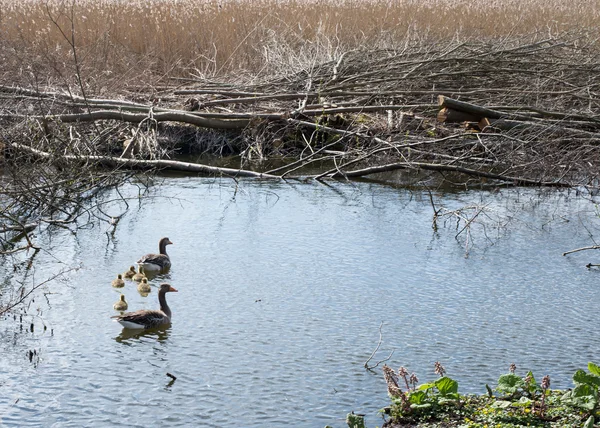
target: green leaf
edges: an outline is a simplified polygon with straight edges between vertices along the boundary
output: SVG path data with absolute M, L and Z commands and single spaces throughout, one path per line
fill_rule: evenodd
M 427 398 L 427 393 L 424 391 L 414 391 L 410 393 L 409 397 L 409 401 L 411 404 L 415 404 L 419 405 L 425 403 Z
M 600 376 L 600 367 L 597 365 L 591 362 L 589 362 L 588 365 L 588 369 L 593 375 Z
M 528 407 L 532 402 L 529 398 L 525 397 L 521 397 L 520 400 L 511 404 L 514 407 Z
M 598 397 L 598 393 L 597 389 L 590 385 L 586 384 L 578 384 L 571 392 L 571 397 L 574 398 L 588 396 L 592 396 L 596 398 Z
M 573 398 L 572 403 L 573 401 L 573 404 L 584 409 L 589 410 L 591 411 L 595 409 L 595 408 L 598 403 L 592 396 L 580 396 L 582 397 Z
M 458 394 L 453 394 L 443 398 L 438 399 L 438 403 L 441 405 L 457 405 L 459 402 L 459 398 L 460 398 Z
M 448 377 L 445 376 L 435 381 L 435 385 L 439 391 L 442 396 L 445 396 L 451 394 L 456 394 L 458 391 L 458 382 Z
M 534 376 L 532 372 L 533 371 L 529 371 L 526 376 L 530 378 L 530 384 L 536 384 L 536 381 Z
M 576 384 L 584 384 L 589 385 L 596 388 L 600 387 L 600 377 L 596 376 L 592 374 L 588 374 L 582 370 L 577 370 L 573 376 L 573 379 Z
M 498 400 L 491 405 L 492 408 L 503 409 L 508 408 L 512 404 L 510 401 Z
M 435 387 L 435 384 L 433 383 L 426 383 L 421 385 L 416 389 L 420 390 L 424 390 L 426 391 L 431 389 Z
M 593 415 L 589 417 L 583 426 L 583 428 L 593 428 L 595 420 L 595 419 Z
M 570 401 L 575 405 L 584 409 L 589 410 L 594 410 L 598 404 L 598 393 L 597 389 L 592 386 L 585 384 L 580 384 L 574 388 L 571 392 L 570 397 Z
M 510 373 L 511 374 L 506 374 L 501 376 L 498 380 L 498 385 L 497 389 L 500 391 L 512 394 L 516 392 L 520 388 L 524 386 L 523 380 L 518 376 L 514 374 Z
M 580 369 L 576 371 L 573 376 L 573 381 L 578 384 L 585 383 L 585 382 L 580 381 L 583 380 L 585 378 L 586 374 L 583 370 Z
M 433 406 L 429 403 L 424 403 L 426 404 L 411 404 L 410 408 L 417 410 L 426 410 L 431 408 Z

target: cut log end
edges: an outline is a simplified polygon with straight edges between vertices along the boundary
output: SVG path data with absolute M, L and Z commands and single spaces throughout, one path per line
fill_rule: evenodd
M 480 118 L 474 115 L 461 111 L 455 110 L 445 107 L 438 112 L 437 118 L 438 122 L 443 123 L 450 123 L 473 122 L 479 122 Z

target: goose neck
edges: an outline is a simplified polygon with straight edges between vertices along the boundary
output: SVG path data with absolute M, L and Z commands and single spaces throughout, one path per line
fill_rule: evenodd
M 166 314 L 169 319 L 171 318 L 171 311 L 166 301 L 166 292 L 160 291 L 158 296 L 159 300 L 160 308 L 161 311 Z

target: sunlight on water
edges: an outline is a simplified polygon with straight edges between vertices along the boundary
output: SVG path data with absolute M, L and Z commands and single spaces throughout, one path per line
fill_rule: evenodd
M 369 426 L 382 425 L 376 411 L 389 403 L 380 369 L 368 373 L 363 365 L 377 344 L 381 321 L 383 341 L 375 360 L 385 359 L 393 349 L 391 367 L 406 366 L 424 381 L 434 379 L 433 362 L 441 361 L 464 392 L 484 392 L 485 382 L 491 385 L 514 361 L 521 372 L 532 369 L 537 377 L 550 373 L 553 388 L 570 387 L 572 373 L 592 360 L 599 362 L 600 338 L 589 333 L 595 329 L 598 272 L 584 269 L 595 254 L 582 252 L 564 258 L 561 252 L 590 244 L 590 235 L 599 233 L 592 203 L 568 193 L 542 194 L 535 190 L 434 194 L 436 207 L 452 210 L 469 205 L 486 206 L 472 226 L 471 236 L 455 235 L 464 227 L 450 211 L 438 220 L 439 231 L 433 232 L 430 194 L 365 183 L 322 185 L 318 184 L 234 182 L 170 177 L 139 208 L 133 199 L 112 240 L 105 223 L 84 229 L 75 237 L 61 229 L 37 238 L 49 251 L 38 256 L 35 279 L 39 282 L 67 265 L 82 267 L 45 287 L 30 306 L 21 328 L 19 316 L 7 315 L 0 326 L 0 423 L 9 426 L 226 426 L 343 426 L 347 411 L 366 413 Z M 166 296 L 173 313 L 173 326 L 152 332 L 127 332 L 111 319 L 113 303 L 124 293 L 131 309 L 158 308 L 156 287 L 165 280 L 180 290 Z M 160 237 L 167 236 L 175 243 L 167 248 L 174 266 L 168 274 L 151 280 L 153 291 L 144 298 L 128 280 L 123 289 L 113 289 L 110 282 L 145 253 L 156 252 Z M 107 211 L 121 212 L 124 206 L 112 205 Z M 6 278 L 19 279 L 6 268 Z

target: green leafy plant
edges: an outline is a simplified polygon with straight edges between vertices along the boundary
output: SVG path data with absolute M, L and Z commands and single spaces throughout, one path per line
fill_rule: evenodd
M 566 403 L 584 410 L 590 415 L 584 427 L 593 426 L 595 419 L 594 415 L 599 409 L 600 368 L 599 366 L 589 361 L 588 366 L 589 374 L 582 370 L 577 370 L 573 376 L 575 387 L 563 395 L 562 399 Z
M 499 376 L 498 383 L 496 391 L 506 394 L 512 399 L 526 397 L 533 400 L 542 388 L 538 385 L 532 372 L 530 370 L 523 379 L 513 372 Z
M 445 370 L 439 362 L 435 362 L 435 372 L 441 377 L 437 380 L 417 386 L 418 379 L 414 373 L 408 377 L 408 372 L 403 366 L 396 372 L 384 364 L 384 376 L 388 385 L 388 392 L 393 400 L 392 413 L 399 417 L 415 416 L 439 411 L 441 407 L 458 404 L 460 397 L 458 393 L 458 382 L 446 376 L 445 375 Z M 405 390 L 400 387 L 400 379 L 404 380 Z
M 390 427 L 413 426 L 423 428 L 455 427 L 459 428 L 515 428 L 524 427 L 557 428 L 571 427 L 594 428 L 600 412 L 600 367 L 592 363 L 588 364 L 588 372 L 579 369 L 573 377 L 576 387 L 568 392 L 550 389 L 550 376 L 544 376 L 539 383 L 530 371 L 523 377 L 516 375 L 516 366 L 512 364 L 508 373 L 501 376 L 495 389 L 487 387 L 487 393 L 480 395 L 459 395 L 458 390 L 458 383 L 445 375 L 445 369 L 437 362 L 435 372 L 440 376 L 437 380 L 418 385 L 418 380 L 414 374 L 408 377 L 408 371 L 402 366 L 397 372 L 384 365 L 384 375 L 393 404 L 383 411 L 391 416 Z
M 549 395 L 550 377 L 545 375 L 541 384 L 537 383 L 531 370 L 523 378 L 515 374 L 516 366 L 512 363 L 508 374 L 501 375 L 498 380 L 497 391 L 506 395 L 500 399 L 495 401 L 492 405 L 493 408 L 504 409 L 511 407 L 532 410 L 537 410 L 542 417 L 546 409 L 546 397 Z

